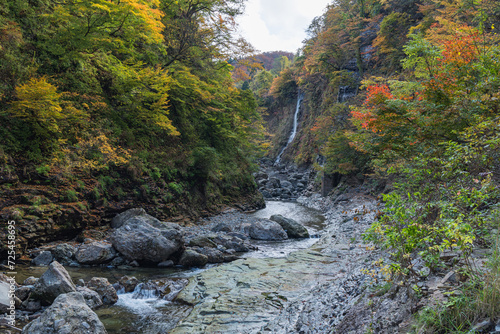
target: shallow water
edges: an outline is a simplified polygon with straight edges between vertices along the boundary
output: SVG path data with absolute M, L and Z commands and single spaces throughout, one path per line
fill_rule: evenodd
M 98 309 L 96 312 L 110 334 L 126 333 L 135 334 L 142 334 L 165 333 L 175 328 L 179 320 L 186 318 L 194 308 L 185 304 L 159 299 L 153 296 L 147 296 L 140 299 L 134 298 L 134 293 L 121 293 L 115 305 Z M 287 202 L 270 201 L 266 203 L 266 208 L 249 214 L 257 218 L 268 218 L 272 215 L 280 214 L 285 217 L 294 219 L 305 226 L 313 237 L 305 239 L 292 239 L 279 242 L 255 241 L 250 241 L 258 246 L 259 250 L 241 254 L 242 259 L 284 258 L 294 251 L 311 247 L 318 240 L 317 236 L 324 226 L 324 218 L 319 212 L 305 207 L 297 203 Z M 135 276 L 140 282 L 161 278 L 168 278 L 175 279 L 192 277 L 215 267 L 222 269 L 232 264 L 208 265 L 201 269 L 197 268 L 187 269 L 181 267 L 171 268 L 140 268 L 122 269 L 102 267 L 65 267 L 75 282 L 81 279 L 87 281 L 94 277 L 106 277 L 112 284 L 124 276 Z M 40 277 L 46 269 L 45 267 L 20 268 L 17 278 L 18 282 L 22 283 L 24 279 L 30 276 Z
M 256 251 L 249 252 L 242 255 L 241 258 L 276 258 L 285 257 L 294 251 L 311 247 L 318 240 L 320 231 L 324 228 L 325 218 L 320 212 L 306 207 L 294 202 L 268 201 L 265 208 L 250 214 L 252 217 L 269 219 L 273 215 L 281 215 L 287 218 L 291 218 L 305 226 L 312 238 L 298 239 L 290 239 L 282 241 L 261 241 L 253 240 L 250 242 L 260 248 Z
M 132 334 L 147 333 L 165 333 L 175 327 L 178 321 L 188 315 L 192 307 L 160 298 L 153 293 L 143 292 L 137 291 L 141 288 L 138 286 L 134 292 L 126 293 L 119 293 L 119 298 L 117 303 L 110 307 L 97 310 L 96 312 L 110 334 L 128 333 Z

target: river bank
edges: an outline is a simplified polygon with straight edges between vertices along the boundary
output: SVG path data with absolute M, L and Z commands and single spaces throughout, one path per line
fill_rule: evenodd
M 306 227 L 311 237 L 303 239 L 265 240 L 245 239 L 249 252 L 235 254 L 233 261 L 190 268 L 184 266 L 158 267 L 67 267 L 73 281 L 84 287 L 96 276 L 107 278 L 118 293 L 116 304 L 97 308 L 95 312 L 103 323 L 108 333 L 121 333 L 125 329 L 130 333 L 316 333 L 405 333 L 409 331 L 413 312 L 434 300 L 446 300 L 446 292 L 454 283 L 445 272 L 425 273 L 418 284 L 424 292 L 418 297 L 412 289 L 392 284 L 386 270 L 380 266 L 380 259 L 387 259 L 389 255 L 363 242 L 362 234 L 368 229 L 382 206 L 372 194 L 370 186 L 358 185 L 334 190 L 329 196 L 321 197 L 310 186 L 296 202 L 268 201 L 267 208 L 250 214 L 231 209 L 213 217 L 201 219 L 195 225 L 183 229 L 184 244 L 193 246 L 192 240 L 214 233 L 214 229 L 243 236 L 246 224 L 251 224 L 278 214 L 293 218 Z M 19 279 L 23 280 L 29 276 L 39 277 L 43 272 L 43 267 L 31 267 L 21 271 Z M 123 291 L 124 276 L 137 278 L 135 290 Z M 163 286 L 173 289 L 166 293 Z M 33 320 L 36 316 L 24 319 Z

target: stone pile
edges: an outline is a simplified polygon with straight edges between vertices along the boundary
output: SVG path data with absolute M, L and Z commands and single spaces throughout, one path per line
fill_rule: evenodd
M 309 171 L 303 172 L 299 172 L 296 167 L 292 166 L 288 167 L 281 165 L 280 166 L 264 169 L 254 175 L 257 184 L 260 191 L 266 200 L 282 200 L 287 201 L 296 200 L 306 188 L 309 182 L 310 173 Z

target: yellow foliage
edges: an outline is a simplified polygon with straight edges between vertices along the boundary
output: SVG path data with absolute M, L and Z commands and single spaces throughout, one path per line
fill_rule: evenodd
M 68 169 L 74 168 L 87 171 L 93 170 L 96 171 L 108 168 L 111 165 L 120 166 L 128 163 L 131 156 L 130 151 L 117 145 L 113 145 L 108 137 L 98 129 L 94 135 L 86 138 L 77 138 L 78 142 L 76 145 L 64 145 L 61 150 L 60 154 L 52 160 L 52 165 L 56 165 L 63 166 Z
M 57 121 L 64 117 L 60 103 L 61 94 L 57 93 L 57 87 L 49 83 L 45 77 L 41 78 L 33 78 L 28 82 L 20 86 L 16 87 L 16 93 L 18 100 L 13 102 L 9 111 L 14 116 L 25 120 L 30 123 L 35 124 L 52 132 L 59 132 Z

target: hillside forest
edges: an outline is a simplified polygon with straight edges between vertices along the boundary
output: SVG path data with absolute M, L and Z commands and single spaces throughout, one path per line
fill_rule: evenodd
M 236 203 L 250 207 L 263 205 L 262 197 L 257 193 L 251 173 L 255 171 L 255 159 L 265 147 L 262 140 L 263 126 L 252 91 L 236 88 L 231 76 L 233 59 L 251 54 L 253 49 L 236 34 L 234 18 L 243 12 L 243 0 L 206 0 L 188 1 L 158 0 L 96 1 L 8 0 L 0 3 L 0 162 L 1 212 L 3 216 L 36 223 L 25 228 L 23 238 L 48 240 L 65 234 L 70 237 L 89 224 L 98 224 L 101 219 L 139 204 L 158 216 L 180 221 L 217 211 L 223 204 Z

